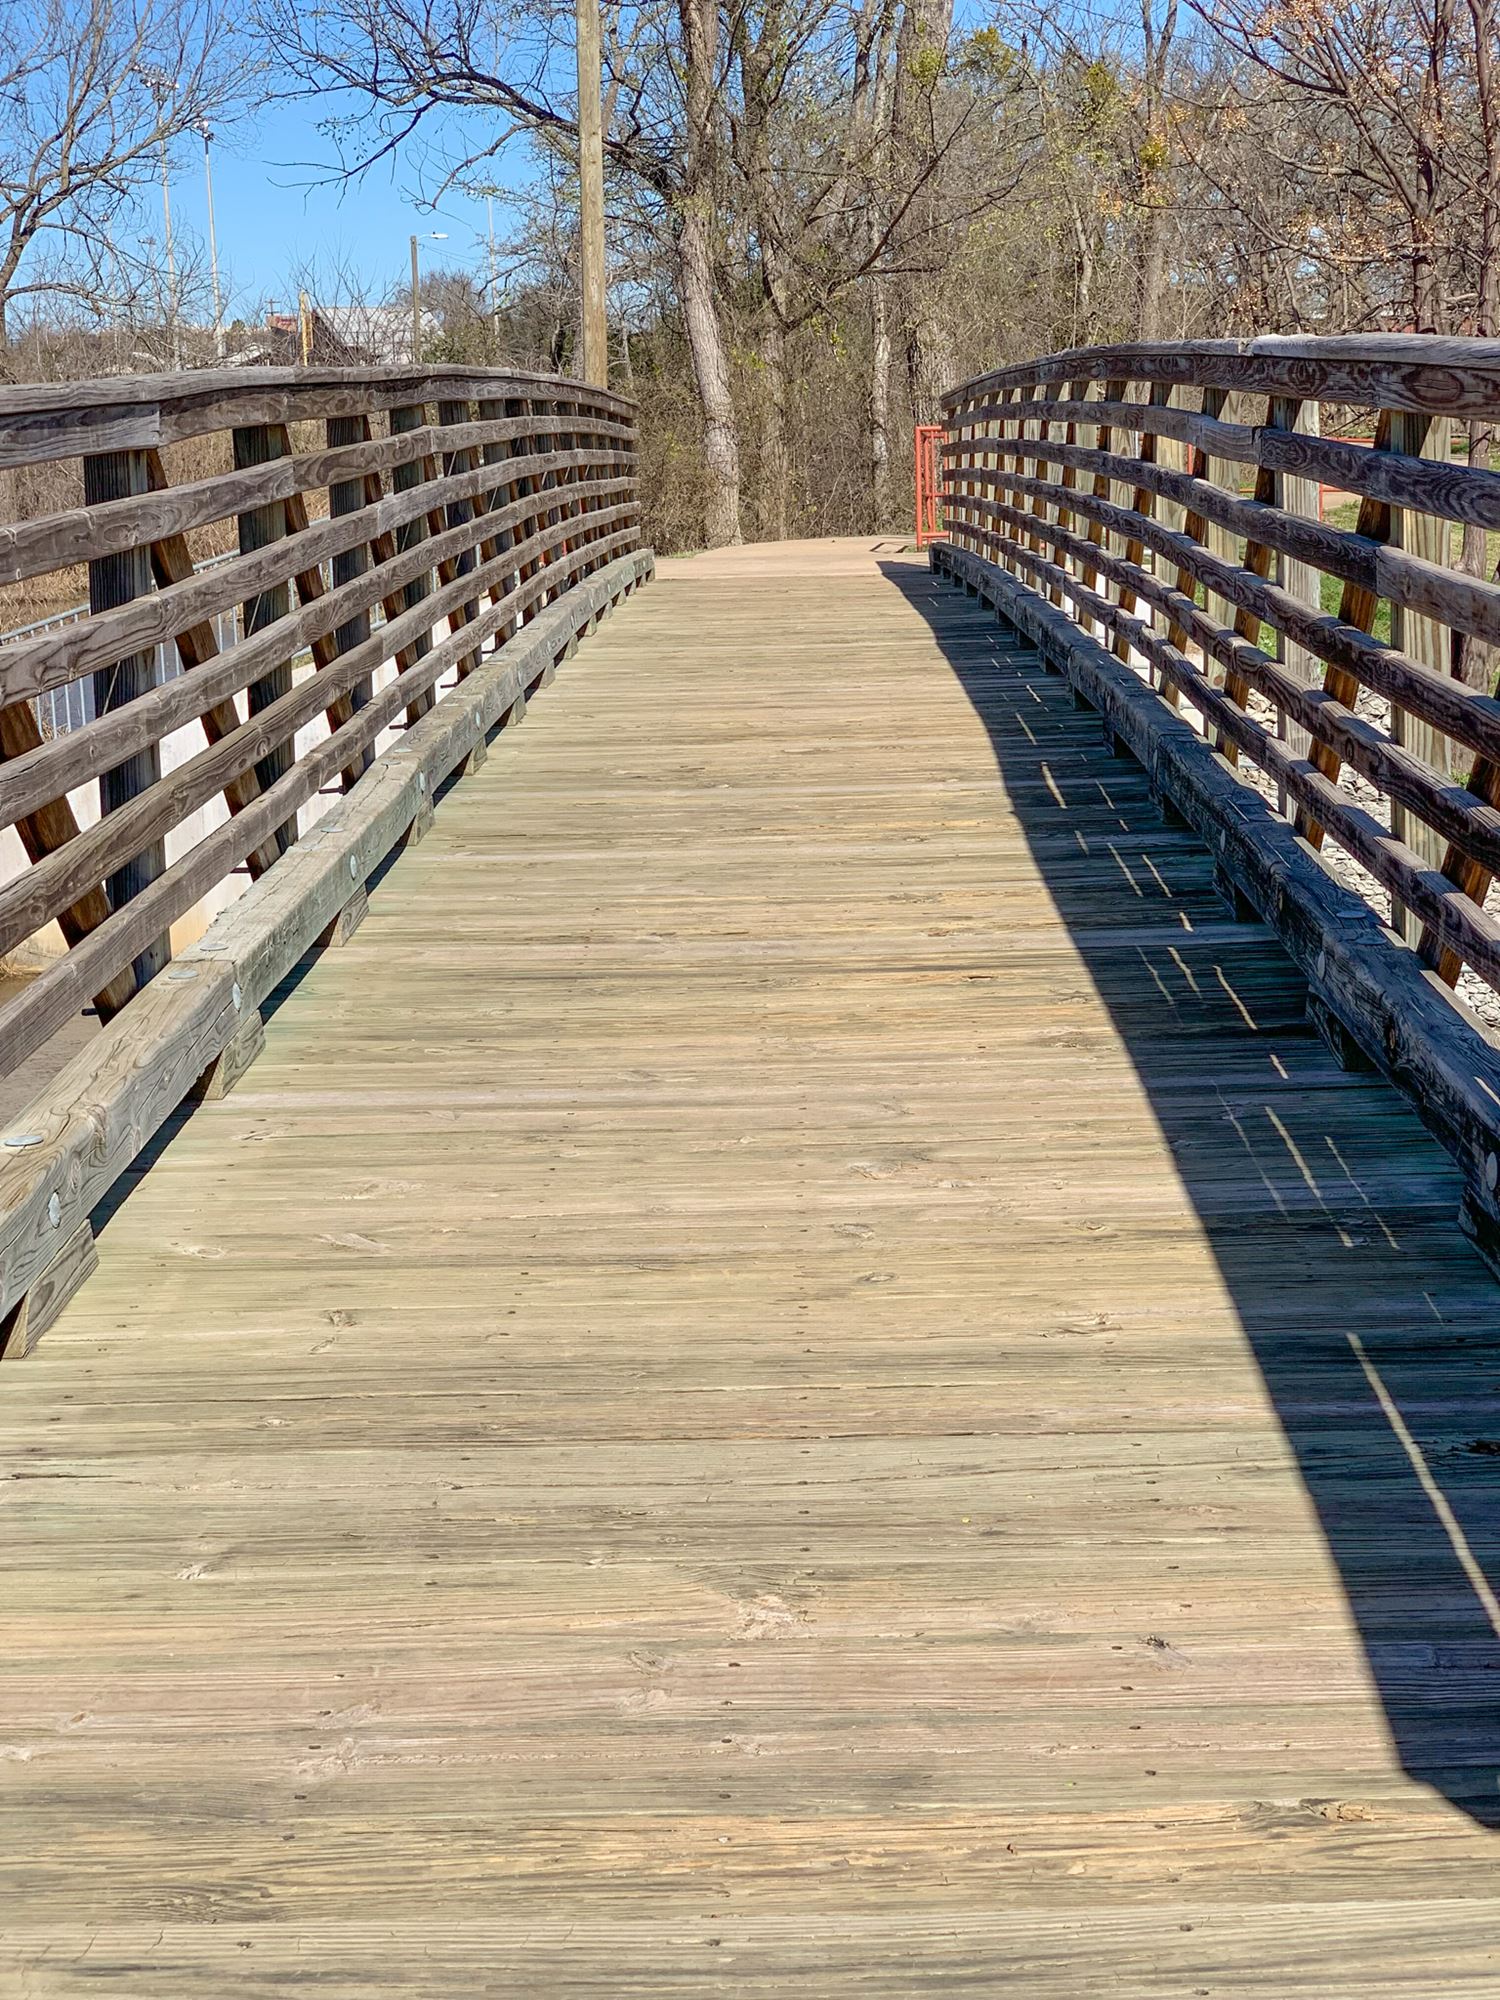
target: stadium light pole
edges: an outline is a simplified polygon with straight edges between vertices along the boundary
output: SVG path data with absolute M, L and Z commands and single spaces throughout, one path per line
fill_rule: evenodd
M 165 250 L 168 280 L 168 327 L 172 368 L 180 372 L 182 362 L 180 316 L 169 184 L 168 140 L 165 117 L 166 106 L 175 91 L 172 79 L 160 68 L 137 64 L 134 69 L 153 96 L 160 128 L 161 158 L 161 178 L 165 231 Z
M 217 245 L 212 174 L 210 157 L 211 129 L 206 119 L 201 121 L 198 128 L 202 137 L 214 315 L 213 329 L 216 360 L 223 362 L 226 350 Z

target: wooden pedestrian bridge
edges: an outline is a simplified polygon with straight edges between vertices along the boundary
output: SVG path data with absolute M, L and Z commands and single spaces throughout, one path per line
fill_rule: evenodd
M 919 555 L 902 536 L 734 549 L 656 562 L 642 545 L 630 406 L 572 382 L 465 371 L 237 372 L 3 391 L 0 463 L 31 510 L 0 532 L 0 580 L 92 604 L 1 646 L 0 1245 L 0 1991 L 21 2000 L 217 2000 L 218 1995 L 1015 1995 L 1044 2000 L 1500 1994 L 1500 1005 L 1497 477 L 1461 456 L 1465 420 L 1500 413 L 1500 349 L 1390 337 L 1090 350 L 1001 370 L 949 398 L 944 540 Z M 1481 574 L 1457 564 L 1464 529 L 1491 534 Z

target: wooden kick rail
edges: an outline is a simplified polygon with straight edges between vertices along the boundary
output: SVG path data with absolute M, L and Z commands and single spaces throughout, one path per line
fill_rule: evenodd
M 652 572 L 640 539 L 633 412 L 619 397 L 572 381 L 457 368 L 221 372 L 0 391 L 0 468 L 76 459 L 85 506 L 0 527 L 0 582 L 88 565 L 90 617 L 0 648 L 0 827 L 15 827 L 29 865 L 0 887 L 0 955 L 56 932 L 65 948 L 0 1009 L 0 1075 L 11 1072 L 84 1006 L 110 1025 L 39 1101 L 0 1132 L 0 1352 L 25 1348 L 91 1265 L 88 1209 L 189 1088 L 225 1089 L 257 1046 L 259 999 L 319 932 L 346 935 L 363 909 L 364 879 L 397 839 L 421 828 L 438 781 L 483 759 L 485 731 L 524 712 L 526 696 L 612 604 Z M 172 957 L 171 927 L 237 870 L 252 883 L 200 943 Z M 40 726 L 38 696 L 92 675 L 96 716 L 78 729 L 48 739 Z M 165 449 L 188 439 L 195 468 L 219 456 L 226 469 L 173 485 Z M 213 530 L 234 540 L 229 558 L 195 569 L 193 537 Z M 129 1101 L 118 1142 L 99 1149 L 91 1138 Z M 156 685 L 157 648 L 174 651 L 182 672 Z M 221 647 L 214 620 L 238 612 L 238 639 Z M 347 796 L 317 815 L 316 796 L 332 787 Z
M 1390 336 L 1098 348 L 1045 357 L 965 383 L 946 398 L 946 542 L 933 550 L 933 567 L 987 596 L 1107 717 L 1107 728 L 1146 762 L 1162 798 L 1193 821 L 1216 848 L 1226 895 L 1276 924 L 1309 979 L 1313 1017 L 1345 1060 L 1373 1061 L 1403 1084 L 1467 1171 L 1466 1223 L 1492 1261 L 1500 1264 L 1500 1048 L 1476 1017 L 1447 996 L 1466 971 L 1500 993 L 1500 908 L 1488 907 L 1500 867 L 1500 699 L 1453 676 L 1466 637 L 1500 647 L 1500 573 L 1461 574 L 1450 560 L 1462 524 L 1500 531 L 1500 475 L 1449 458 L 1450 419 L 1500 419 L 1500 343 Z M 1358 499 L 1357 527 L 1341 530 L 1297 511 L 1289 496 L 1320 480 Z M 1326 842 L 1359 864 L 1337 881 L 1316 858 Z M 1374 636 L 1383 604 L 1396 642 Z

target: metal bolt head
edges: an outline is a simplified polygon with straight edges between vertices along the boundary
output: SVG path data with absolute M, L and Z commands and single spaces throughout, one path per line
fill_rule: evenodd
M 1495 1191 L 1500 1180 L 1500 1159 L 1493 1152 L 1487 1156 L 1485 1167 L 1485 1178 L 1487 1187 L 1491 1192 Z
M 243 996 L 240 984 L 236 981 L 232 983 L 231 996 L 232 1004 L 235 1011 L 240 1011 Z
M 348 869 L 351 879 L 357 879 L 357 868 L 356 857 L 351 854 L 348 859 Z
M 36 1133 L 20 1133 L 6 1136 L 3 1143 L 6 1148 L 18 1150 L 37 1146 L 43 1143 L 43 1135 Z
M 60 1227 L 61 1217 L 61 1204 L 59 1195 L 54 1190 L 49 1199 L 47 1211 L 49 1222 L 54 1229 Z
M 426 789 L 426 776 L 425 772 L 419 771 L 417 775 L 417 785 L 419 792 L 425 793 Z

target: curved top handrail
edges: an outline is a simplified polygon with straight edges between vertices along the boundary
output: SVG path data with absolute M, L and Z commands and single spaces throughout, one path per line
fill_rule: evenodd
M 469 395 L 491 399 L 538 397 L 633 419 L 637 405 L 615 392 L 560 375 L 442 363 L 354 367 L 247 367 L 99 378 L 74 382 L 0 386 L 0 468 L 32 464 L 91 451 L 149 449 L 233 424 L 296 420 Z
M 0 827 L 16 829 L 27 865 L 0 875 L 0 953 L 34 945 L 47 957 L 54 923 L 68 949 L 5 1007 L 0 1067 L 12 1067 L 90 1000 L 107 1019 L 125 1007 L 171 958 L 171 929 L 243 869 L 255 880 L 280 864 L 316 819 L 330 785 L 353 791 L 381 758 L 404 758 L 434 712 L 432 781 L 444 777 L 480 726 L 475 690 L 489 684 L 515 698 L 506 648 L 570 597 L 587 624 L 605 577 L 609 600 L 641 576 L 634 414 L 622 400 L 573 380 L 453 366 L 230 371 L 15 390 L 0 430 L 0 463 L 81 458 L 82 506 L 74 479 L 42 495 L 55 511 L 0 526 L 0 581 L 89 570 L 89 616 L 11 639 L 0 649 Z M 38 702 L 91 676 L 92 712 L 75 729 L 47 734 Z M 173 438 L 219 436 L 171 461 L 159 448 Z M 225 561 L 204 568 L 210 530 Z M 181 673 L 163 677 L 157 666 L 174 652 Z M 569 611 L 558 649 L 578 636 Z
M 1048 383 L 1114 379 L 1292 395 L 1364 406 L 1448 415 L 1500 415 L 1500 340 L 1405 334 L 1329 336 L 1268 335 L 1255 338 L 1105 345 L 1066 350 L 988 372 L 952 388 L 942 400 L 950 414 L 990 393 Z
M 531 388 L 547 387 L 633 408 L 618 394 L 560 374 L 466 364 L 435 363 L 355 366 L 229 367 L 92 378 L 67 382 L 0 385 L 0 419 L 13 414 L 32 414 L 39 410 L 108 407 L 145 402 L 171 403 L 206 393 L 222 393 L 236 388 L 371 385 L 410 389 L 426 382 L 438 387 L 460 381 L 479 381 L 491 386 L 511 382 Z

